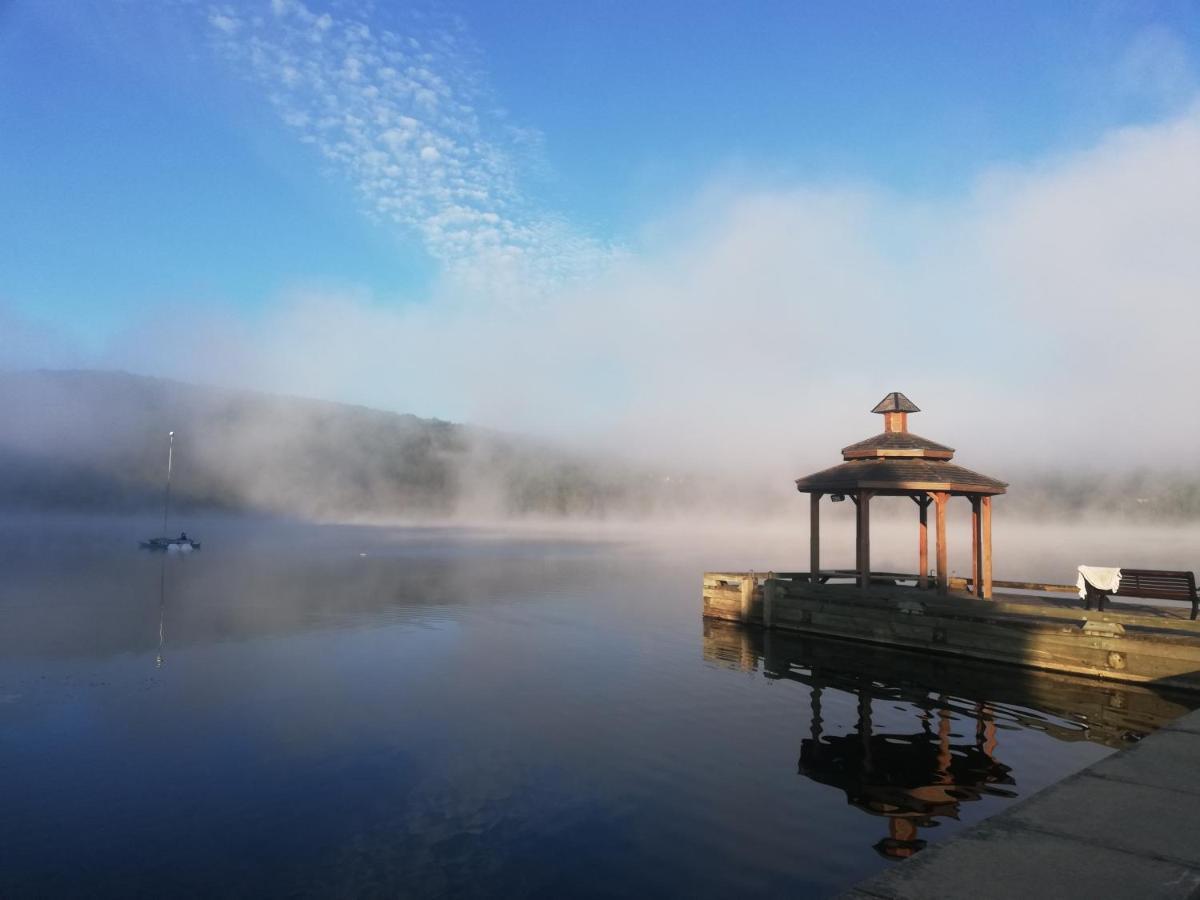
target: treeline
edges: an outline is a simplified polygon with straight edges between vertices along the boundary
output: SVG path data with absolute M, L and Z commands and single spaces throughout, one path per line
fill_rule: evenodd
M 258 512 L 308 518 L 387 518 L 654 515 L 686 507 L 698 496 L 695 483 L 609 458 L 569 452 L 524 438 L 446 422 L 334 403 L 199 386 L 123 373 L 75 371 L 0 374 L 0 506 L 10 509 L 128 511 L 152 508 L 162 503 L 169 430 L 176 433 L 172 498 L 178 508 Z
M 610 456 L 569 451 L 515 435 L 350 405 L 207 387 L 110 371 L 0 373 L 0 509 L 125 512 L 158 508 L 162 501 L 168 430 L 177 432 L 173 501 L 180 509 L 256 512 L 309 519 L 393 519 L 547 517 L 628 518 L 666 516 L 803 517 L 789 480 L 798 473 L 748 472 L 736 479 L 637 465 Z M 1010 491 L 1002 501 L 1005 514 L 1070 519 L 1091 515 L 1170 521 L 1200 518 L 1200 469 L 1186 471 L 1141 470 L 1119 473 L 1090 470 L 1025 473 L 1009 469 Z
M 1178 468 L 1158 470 L 1142 468 L 1127 471 L 1107 472 L 1092 468 L 1032 472 L 1013 479 L 1004 504 L 1015 512 L 1044 518 L 1069 519 L 1087 516 L 1115 517 L 1148 521 L 1157 520 L 1172 522 L 1200 519 L 1200 465 L 1190 469 Z

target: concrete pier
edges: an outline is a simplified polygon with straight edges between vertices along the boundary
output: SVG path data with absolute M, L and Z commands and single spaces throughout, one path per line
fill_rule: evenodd
M 1200 710 L 1178 720 L 1138 743 L 1036 794 L 942 844 L 938 844 L 841 895 L 848 900 L 931 900 L 969 897 L 980 900 L 1020 897 L 1024 900 L 1073 897 L 1112 898 L 1197 898 L 1200 890 Z

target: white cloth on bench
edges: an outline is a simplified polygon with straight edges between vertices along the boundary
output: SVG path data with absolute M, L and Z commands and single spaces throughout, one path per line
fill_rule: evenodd
M 1117 568 L 1080 565 L 1078 569 L 1078 576 L 1077 585 L 1081 599 L 1086 599 L 1088 583 L 1098 590 L 1116 593 L 1119 589 L 1121 578 L 1121 569 Z

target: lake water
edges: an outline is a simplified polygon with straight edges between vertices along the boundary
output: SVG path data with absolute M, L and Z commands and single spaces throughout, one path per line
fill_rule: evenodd
M 701 571 L 770 565 L 803 544 L 802 536 L 641 535 L 261 525 L 235 522 L 189 523 L 205 548 L 188 556 L 151 555 L 136 548 L 146 522 L 6 522 L 0 530 L 0 896 L 627 896 L 830 895 L 1138 738 L 1191 705 L 1143 691 L 703 623 L 700 614 Z M 1031 568 L 1086 561 L 1032 539 Z

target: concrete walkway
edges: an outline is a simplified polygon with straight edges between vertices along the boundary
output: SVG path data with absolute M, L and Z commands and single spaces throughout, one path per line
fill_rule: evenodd
M 970 900 L 1061 898 L 1200 898 L 1200 709 L 1180 719 L 1128 749 L 1107 758 L 941 844 L 937 844 L 842 895 L 847 900 L 966 898 Z

